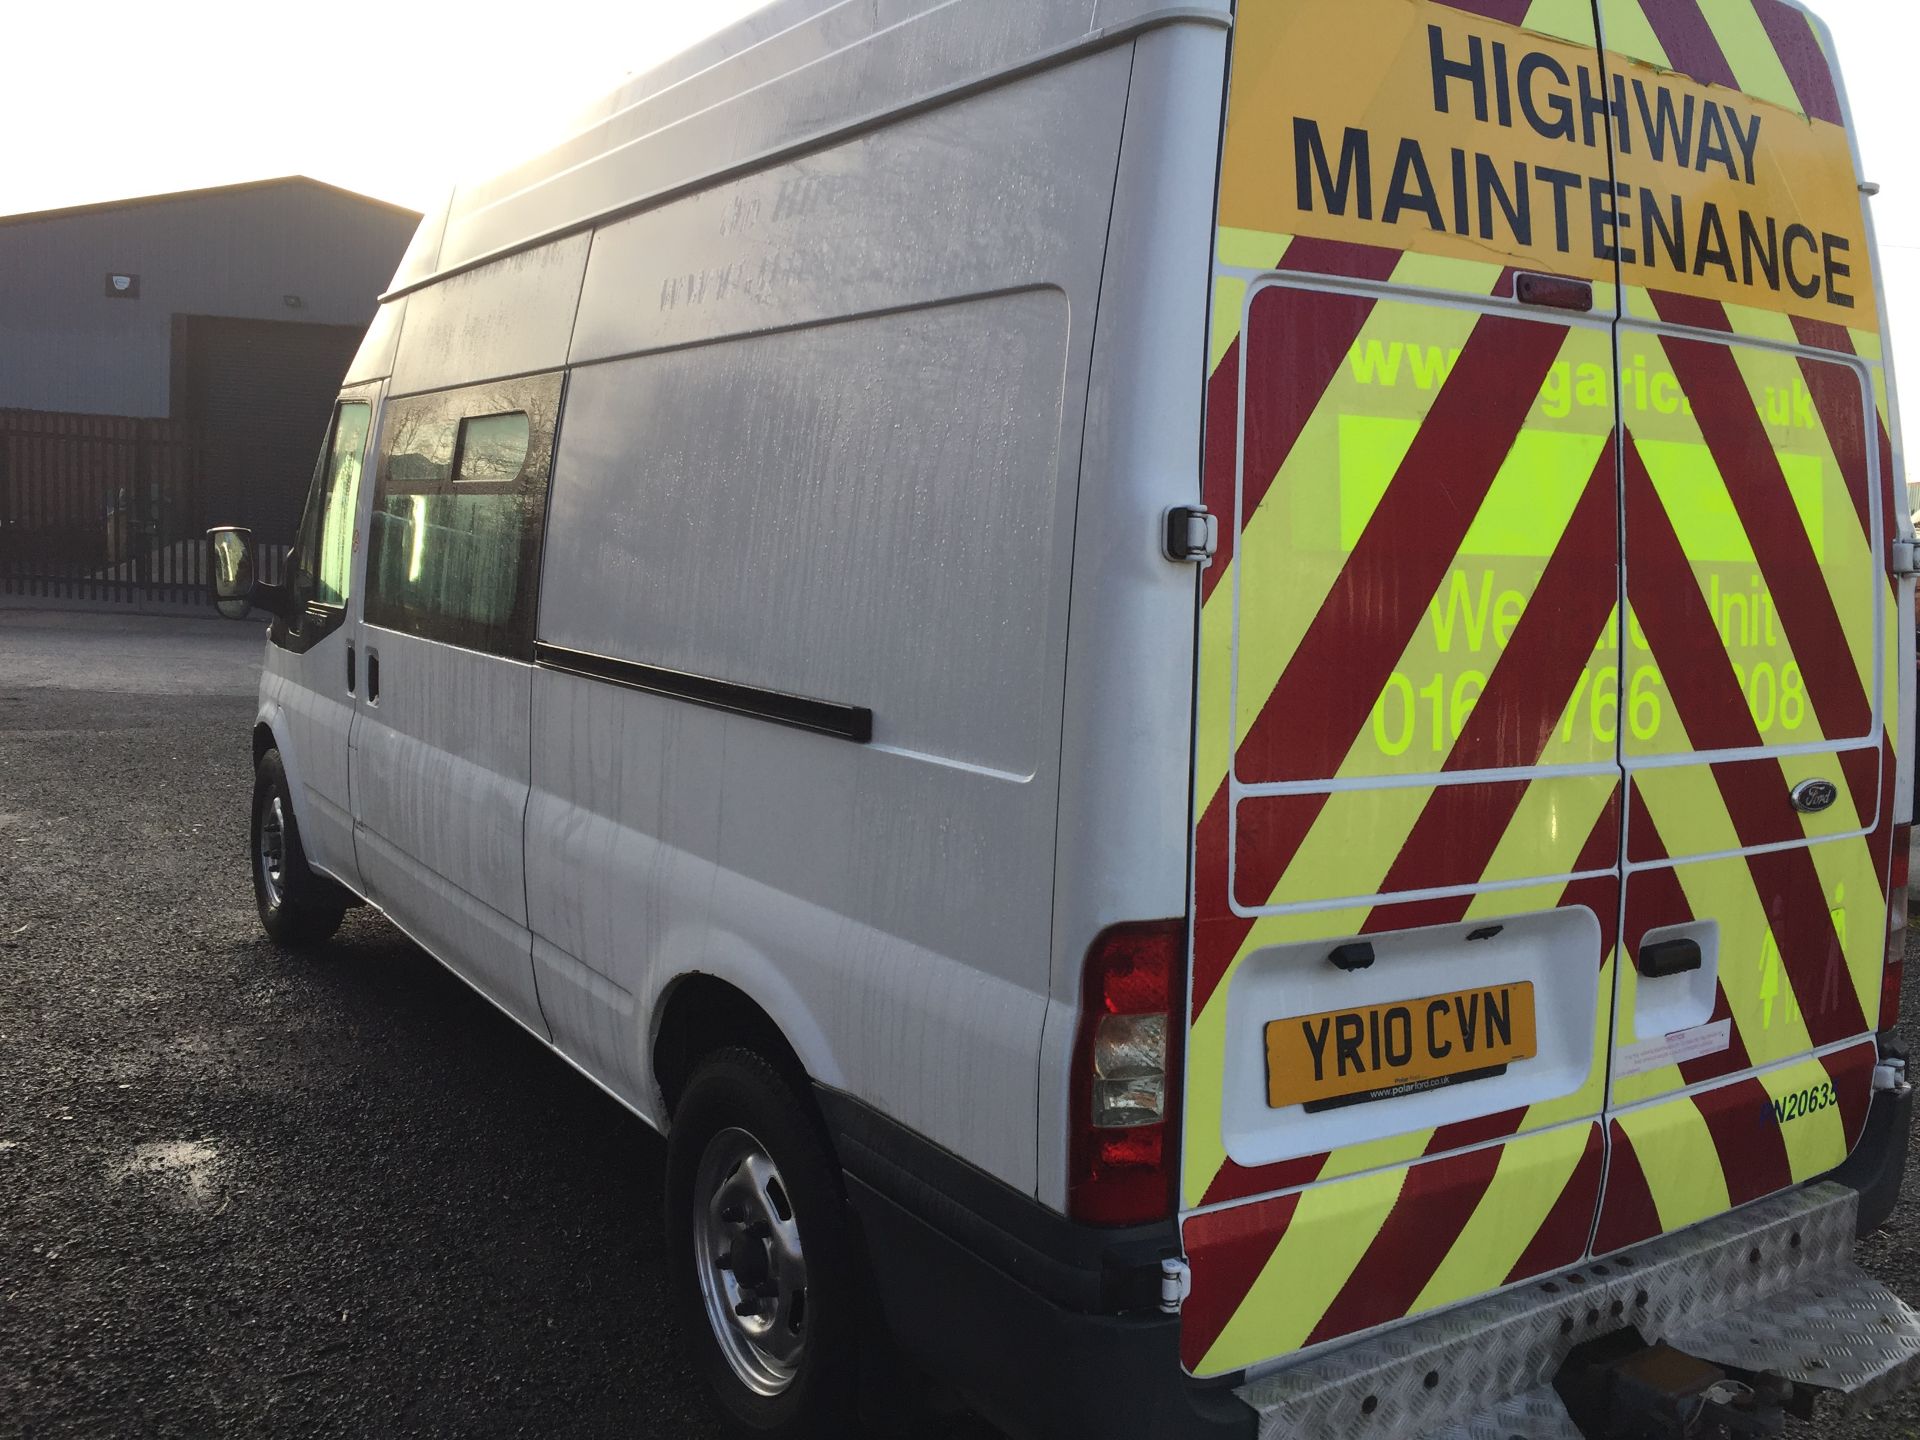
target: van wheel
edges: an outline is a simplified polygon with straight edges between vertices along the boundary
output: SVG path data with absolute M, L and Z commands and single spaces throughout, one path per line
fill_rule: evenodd
M 838 1170 L 811 1114 L 775 1068 L 752 1051 L 730 1047 L 716 1052 L 698 1067 L 676 1109 L 670 1131 L 665 1203 L 671 1281 L 697 1364 L 739 1433 L 791 1440 L 846 1436 L 853 1432 L 859 1269 Z
M 348 900 L 337 885 L 312 871 L 305 860 L 283 765 L 277 750 L 268 750 L 257 765 L 252 806 L 251 847 L 253 881 L 260 921 L 269 937 L 284 948 L 299 948 L 325 942 L 339 929 Z

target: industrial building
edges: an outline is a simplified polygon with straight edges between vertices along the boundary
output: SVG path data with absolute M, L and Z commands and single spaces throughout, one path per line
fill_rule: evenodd
M 58 579 L 79 597 L 138 601 L 180 570 L 184 546 L 211 520 L 252 525 L 262 539 L 290 540 L 333 395 L 418 222 L 416 212 L 305 177 L 296 176 L 0 218 L 0 593 L 59 594 Z M 169 598 L 186 599 L 199 567 L 190 574 Z

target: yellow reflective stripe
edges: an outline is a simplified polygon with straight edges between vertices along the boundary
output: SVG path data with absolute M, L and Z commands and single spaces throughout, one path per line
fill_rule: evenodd
M 1604 44 L 1611 54 L 1629 57 L 1669 71 L 1674 67 L 1647 19 L 1638 0 L 1602 0 L 1600 9 Z
M 1680 1097 L 1666 1103 L 1621 1113 L 1615 1117 L 1631 1142 L 1650 1191 L 1663 1231 L 1670 1231 L 1731 1209 L 1731 1200 L 1715 1143 L 1707 1124 L 1690 1097 Z
M 1627 286 L 1626 291 L 1626 303 L 1625 310 L 1628 317 L 1651 323 L 1658 323 L 1660 317 L 1649 290 L 1641 286 Z
M 1809 846 L 1862 1016 L 1871 1019 L 1877 1012 L 1885 959 L 1886 901 L 1866 836 Z
M 1450 1250 L 1410 1308 L 1411 1315 L 1501 1287 L 1547 1219 L 1584 1156 L 1592 1125 L 1580 1124 L 1509 1142 L 1503 1149 L 1491 1184 Z
M 1533 0 L 1522 22 L 1524 29 L 1590 46 L 1595 44 L 1595 28 L 1590 0 Z
M 1234 277 L 1222 276 L 1215 279 L 1210 330 L 1208 371 L 1210 376 L 1219 366 L 1241 329 L 1247 286 L 1245 281 Z
M 1845 1160 L 1849 1149 L 1841 1110 L 1836 1104 L 1808 1110 L 1795 1117 L 1778 1121 L 1793 1178 L 1797 1182 L 1825 1173 Z M 1824 1066 L 1816 1058 L 1762 1074 L 1759 1078 L 1773 1101 L 1784 1101 L 1810 1090 L 1818 1092 L 1832 1083 Z
M 1729 303 L 1724 308 L 1733 330 L 1740 335 L 1772 341 L 1798 347 L 1800 341 L 1791 317 L 1783 313 Z
M 1800 100 L 1771 40 L 1755 11 L 1753 0 L 1699 0 L 1700 9 L 1735 75 L 1742 92 L 1785 108 L 1795 114 L 1804 114 Z
M 1403 1167 L 1303 1192 L 1292 1220 L 1273 1255 L 1233 1317 L 1204 1358 L 1198 1373 L 1216 1374 L 1301 1347 L 1343 1289 L 1378 1234 L 1398 1198 L 1408 1173 Z
M 1322 1181 L 1349 1176 L 1392 1166 L 1403 1166 L 1421 1158 L 1426 1152 L 1436 1132 L 1430 1127 L 1340 1148 L 1330 1153 L 1320 1176 Z
M 1494 263 L 1408 251 L 1397 263 L 1391 282 L 1396 286 L 1428 290 L 1465 292 L 1477 298 L 1490 295 L 1504 272 L 1504 266 Z
M 1540 876 L 1571 873 L 1582 849 L 1618 786 L 1615 774 L 1541 777 L 1531 781 L 1489 861 L 1480 883 L 1494 884 Z
M 1220 264 L 1242 269 L 1269 270 L 1276 268 L 1291 242 L 1292 236 L 1236 227 L 1220 226 L 1217 232 L 1217 257 Z

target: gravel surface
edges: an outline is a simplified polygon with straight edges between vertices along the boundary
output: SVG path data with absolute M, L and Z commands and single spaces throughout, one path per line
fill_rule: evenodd
M 334 945 L 306 959 L 281 955 L 259 934 L 246 872 L 247 738 L 260 637 L 240 625 L 0 610 L 0 1435 L 380 1435 L 708 1437 L 722 1433 L 681 1352 L 656 1244 L 664 1145 L 369 911 L 352 913 Z M 1907 1297 L 1920 1296 L 1920 1205 L 1862 1248 L 1865 1264 Z M 1798 1434 L 1920 1437 L 1920 1400 L 1909 1396 L 1872 1418 L 1799 1428 Z M 927 1424 L 927 1440 L 991 1440 L 987 1429 L 966 1419 Z

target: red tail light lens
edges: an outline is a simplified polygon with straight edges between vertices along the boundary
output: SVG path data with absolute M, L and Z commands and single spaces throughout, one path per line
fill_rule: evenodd
M 1173 1204 L 1173 1178 L 1177 1168 L 1178 1046 L 1185 986 L 1185 921 L 1171 920 L 1114 926 L 1101 934 L 1089 950 L 1084 972 L 1081 1017 L 1075 1045 L 1071 1090 L 1069 1212 L 1076 1221 L 1111 1226 L 1147 1223 L 1170 1215 Z
M 1878 1029 L 1889 1030 L 1899 1021 L 1909 914 L 1909 898 L 1911 826 L 1902 825 L 1894 827 L 1889 889 L 1888 933 Z

